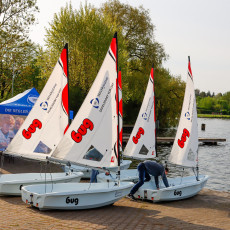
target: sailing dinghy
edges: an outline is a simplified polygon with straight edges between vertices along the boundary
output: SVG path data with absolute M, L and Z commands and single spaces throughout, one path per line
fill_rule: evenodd
M 155 184 L 153 177 L 151 181 L 147 182 L 133 195 L 137 198 L 142 199 L 152 200 L 154 202 L 168 201 L 179 200 L 191 197 L 195 195 L 200 192 L 207 182 L 209 176 L 205 175 L 199 175 L 198 160 L 198 132 L 197 115 L 196 102 L 193 79 L 190 61 L 190 58 L 188 58 L 188 71 L 187 80 L 183 104 L 179 124 L 174 142 L 169 158 L 169 163 L 183 167 L 188 167 L 194 169 L 194 176 L 181 177 L 173 178 L 168 178 L 169 186 L 171 187 L 165 188 L 162 182 L 160 186 L 160 190 L 157 190 Z
M 69 117 L 68 94 L 68 45 L 66 44 L 51 75 L 41 93 L 34 106 L 14 138 L 4 153 L 10 155 L 38 161 L 45 161 L 46 157 L 50 156 L 69 127 Z M 70 173 L 61 172 L 63 173 L 31 173 L 9 174 L 4 174 L 0 175 L 0 195 L 21 195 L 21 188 L 25 185 L 45 183 L 51 183 L 68 182 L 72 181 L 79 182 L 83 173 L 80 172 Z
M 51 156 L 51 159 L 55 161 L 67 161 L 71 163 L 89 167 L 98 168 L 120 166 L 120 137 L 119 116 L 120 112 L 119 103 L 119 89 L 118 85 L 119 81 L 117 71 L 117 60 L 118 56 L 117 47 L 117 34 L 115 33 L 103 63 L 95 80 L 91 88 L 82 105 L 66 133 Z M 133 184 L 132 182 L 118 182 L 92 183 L 75 183 L 47 185 L 36 185 L 24 186 L 22 189 L 22 200 L 40 209 L 87 209 L 100 207 L 112 204 L 128 194 Z
M 124 156 L 135 159 L 142 160 L 156 157 L 155 138 L 155 108 L 154 85 L 154 68 L 152 67 L 148 83 L 145 94 L 138 116 L 135 124 L 127 144 L 124 152 Z M 128 169 L 126 170 L 121 170 L 121 181 L 128 181 L 137 182 L 139 177 L 137 169 Z M 112 172 L 109 174 L 101 173 L 96 177 L 99 182 L 110 180 L 108 181 L 115 181 L 116 175 Z
M 84 175 L 81 177 L 85 179 L 90 179 L 92 170 L 90 168 L 84 167 L 77 165 L 72 165 L 70 166 L 65 166 L 65 171 L 67 172 L 70 170 L 75 171 L 79 171 L 83 172 Z M 119 84 L 119 98 L 120 102 L 119 106 L 121 113 L 120 111 L 119 118 L 119 126 L 122 127 L 123 127 L 123 113 L 122 107 L 123 109 L 122 100 L 122 91 L 121 76 L 121 72 L 120 70 L 118 74 L 119 74 L 118 78 L 120 79 Z M 122 170 L 122 171 L 129 168 L 129 167 L 132 162 L 131 160 L 127 160 L 121 159 L 120 166 L 120 170 Z M 104 169 L 102 170 L 99 169 L 99 170 L 102 174 L 105 170 L 105 169 L 107 170 L 110 172 L 114 172 L 114 180 L 118 179 L 117 178 L 116 173 L 118 170 L 118 166 L 114 166 L 110 167 L 107 167 Z M 122 139 L 123 134 L 123 130 L 121 127 L 120 134 L 120 138 Z M 122 152 L 122 142 L 121 140 L 119 147 L 120 145 L 120 152 Z

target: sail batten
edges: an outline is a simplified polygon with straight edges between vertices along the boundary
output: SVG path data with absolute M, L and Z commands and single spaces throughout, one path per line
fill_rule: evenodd
M 156 136 L 155 127 L 155 107 L 154 84 L 154 67 L 151 70 L 149 79 L 145 95 L 135 124 L 131 134 L 128 142 L 124 151 L 124 155 L 131 158 L 143 160 L 143 159 L 156 158 L 155 134 Z
M 169 157 L 169 162 L 178 165 L 189 167 L 196 167 L 198 162 L 198 132 L 197 115 L 196 102 L 193 78 L 191 67 L 190 59 L 189 57 L 188 66 L 188 71 L 187 80 L 184 98 L 181 114 L 176 136 L 174 142 L 171 153 Z

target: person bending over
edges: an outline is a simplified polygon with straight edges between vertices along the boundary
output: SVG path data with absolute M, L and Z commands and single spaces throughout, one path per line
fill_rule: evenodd
M 163 180 L 165 187 L 169 187 L 168 181 L 166 176 L 168 173 L 168 167 L 164 168 L 164 166 L 156 162 L 147 160 L 141 163 L 139 163 L 137 168 L 139 173 L 139 180 L 137 184 L 135 184 L 128 195 L 128 197 L 134 200 L 135 200 L 134 194 L 136 193 L 136 192 L 143 184 L 151 179 L 150 175 L 154 176 L 156 187 L 159 191 L 159 182 L 158 177 L 161 176 Z

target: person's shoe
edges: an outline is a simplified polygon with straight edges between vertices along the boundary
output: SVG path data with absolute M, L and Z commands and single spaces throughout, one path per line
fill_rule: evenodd
M 127 196 L 127 198 L 128 198 L 134 201 L 135 200 L 137 199 L 133 196 L 134 195 L 129 193 Z

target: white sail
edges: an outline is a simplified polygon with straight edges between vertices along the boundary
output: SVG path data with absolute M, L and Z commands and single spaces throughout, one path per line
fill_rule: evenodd
M 6 154 L 10 154 L 22 156 L 28 158 L 37 159 L 41 160 L 46 158 L 46 156 L 50 156 L 63 136 L 65 131 L 68 129 L 68 116 L 69 112 L 68 103 L 68 85 L 67 56 L 68 48 L 66 44 L 54 69 L 51 75 L 42 91 L 33 108 L 27 117 L 25 121 L 8 147 L 5 152 Z
M 128 142 L 124 151 L 124 155 L 126 156 L 135 158 L 140 159 L 155 158 L 156 156 L 155 141 L 156 136 L 155 129 L 155 107 L 154 84 L 154 75 L 153 73 L 154 71 L 152 67 L 151 71 L 146 91 L 142 105 L 137 119 L 131 134 Z
M 196 101 L 194 87 L 193 78 L 190 64 L 190 60 L 189 58 L 188 69 L 188 73 L 186 86 L 183 105 L 179 124 L 177 132 L 169 159 L 170 162 L 174 164 L 190 167 L 194 167 L 197 165 L 198 157 L 198 133 L 197 116 Z
M 53 153 L 51 157 L 60 160 L 69 161 L 76 164 L 94 167 L 108 167 L 117 165 L 117 130 L 118 120 L 116 108 L 116 91 L 117 69 L 117 39 L 115 34 L 105 58 L 96 78 L 90 90 L 71 125 Z

